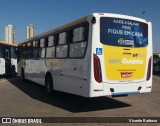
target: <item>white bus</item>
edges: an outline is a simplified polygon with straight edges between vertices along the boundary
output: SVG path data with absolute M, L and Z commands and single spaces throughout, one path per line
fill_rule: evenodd
M 140 93 L 151 92 L 152 84 L 152 29 L 151 22 L 143 19 L 125 15 L 104 13 L 94 13 L 92 14 L 67 24 L 24 41 L 19 44 L 20 60 L 18 64 L 19 68 L 19 74 L 23 79 L 27 79 L 45 86 L 48 93 L 51 94 L 56 90 L 86 97 L 94 97 L 110 95 L 113 96 L 117 96 Z
M 10 43 L 0 41 L 0 75 L 10 75 L 14 76 L 17 72 L 17 58 L 16 53 L 17 45 L 15 44 L 8 44 Z

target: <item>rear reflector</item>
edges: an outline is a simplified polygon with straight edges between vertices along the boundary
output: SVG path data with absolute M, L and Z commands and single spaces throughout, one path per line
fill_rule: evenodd
M 95 89 L 94 92 L 97 92 L 102 91 L 104 90 Z
M 103 82 L 102 81 L 102 76 L 101 69 L 101 65 L 99 57 L 95 54 L 93 54 L 94 56 L 93 55 L 94 59 L 94 74 L 95 80 L 99 83 Z
M 152 61 L 152 57 L 150 57 L 148 64 L 147 75 L 146 80 L 149 81 L 151 76 L 151 67 Z

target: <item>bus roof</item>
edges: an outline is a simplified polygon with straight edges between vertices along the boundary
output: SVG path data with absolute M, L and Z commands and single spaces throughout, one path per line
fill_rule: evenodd
M 41 38 L 46 36 L 47 35 L 57 32 L 58 32 L 64 29 L 64 30 L 75 25 L 77 25 L 81 23 L 85 23 L 87 20 L 87 16 L 82 18 L 81 18 L 77 20 L 73 21 L 72 22 L 61 26 L 53 29 L 49 31 L 43 33 L 39 35 L 37 35 L 33 37 L 28 39 L 21 42 L 21 43 L 19 44 L 24 43 L 28 41 L 35 40 L 38 38 Z
M 88 15 L 79 19 L 66 24 L 61 26 L 48 31 L 41 34 L 35 36 L 31 38 L 24 40 L 18 44 L 29 42 L 27 41 L 30 41 L 35 40 L 41 38 L 46 37 L 44 36 L 51 35 L 53 33 L 60 32 L 58 31 L 64 30 L 71 27 L 75 25 L 77 25 L 81 23 L 85 23 L 87 21 L 87 17 L 90 16 L 99 16 L 97 15 L 102 16 L 110 16 L 108 17 L 112 16 L 116 16 L 114 17 L 119 16 L 123 17 L 122 18 L 126 17 L 129 18 L 133 18 L 137 20 L 140 20 L 144 22 L 149 22 L 146 20 L 141 18 L 125 15 L 120 14 L 108 13 L 93 13 L 90 15 Z
M 11 44 L 7 42 L 1 41 L 0 40 L 0 45 L 4 45 L 15 46 L 16 47 L 18 45 L 14 44 Z

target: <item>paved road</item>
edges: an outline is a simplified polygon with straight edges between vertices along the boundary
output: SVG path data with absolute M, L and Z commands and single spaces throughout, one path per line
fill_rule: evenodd
M 12 79 L 8 79 L 0 78 L 0 117 L 118 117 L 116 116 L 125 117 L 160 117 L 160 76 L 153 76 L 153 88 L 151 93 L 132 95 L 127 96 L 129 97 L 119 97 L 115 98 L 107 97 L 93 98 L 89 99 L 77 96 L 64 93 L 56 92 L 54 97 L 49 97 L 46 93 L 44 87 L 31 82 L 27 82 L 25 83 L 18 77 Z M 148 126 L 151 124 L 143 124 Z M 87 123 L 82 125 L 88 125 Z M 60 125 L 59 123 L 55 125 Z M 97 124 L 92 124 L 95 125 Z

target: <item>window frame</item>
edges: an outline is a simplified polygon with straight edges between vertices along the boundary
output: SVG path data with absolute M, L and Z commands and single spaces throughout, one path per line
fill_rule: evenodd
M 57 41 L 55 47 L 56 47 L 55 50 L 55 58 L 58 59 L 65 59 L 69 58 L 69 54 L 68 56 L 69 52 L 69 41 L 70 33 L 69 35 L 70 31 L 70 28 L 66 29 L 65 29 L 57 33 L 56 38 L 57 36 Z M 62 47 L 63 46 L 67 46 L 67 52 L 66 57 L 57 57 L 57 47 Z M 64 44 L 59 44 L 59 34 L 61 34 L 62 33 L 66 33 L 66 35 L 67 35 L 65 39 L 66 39 L 66 43 Z
M 38 53 L 38 59 L 45 59 L 46 57 L 46 45 L 48 42 L 48 37 L 43 37 L 39 38 L 38 42 L 39 40 Z M 44 48 L 44 54 L 45 52 L 44 57 L 42 57 L 41 53 Z M 42 38 L 44 41 L 43 42 L 43 46 L 41 46 L 41 42 Z
M 74 32 L 73 31 L 73 30 L 80 27 L 84 27 L 85 28 L 84 39 L 85 40 L 74 42 L 73 43 L 73 35 L 71 35 L 72 34 L 74 33 L 70 33 L 71 38 L 72 36 L 72 39 L 70 38 L 69 49 L 68 54 L 70 59 L 84 59 L 85 56 L 87 51 L 88 46 L 89 32 L 89 24 L 90 23 L 86 22 L 75 26 L 70 29 L 70 31 Z M 81 57 L 71 57 L 70 54 L 70 45 L 78 43 L 83 43 L 81 42 L 86 42 L 87 44 L 86 43 L 86 48 L 83 56 Z
M 45 58 L 48 59 L 55 59 L 56 57 L 56 48 L 57 38 L 57 34 L 53 33 L 54 34 L 51 34 L 47 36 L 48 40 L 46 44 L 45 51 Z M 51 47 L 55 47 L 54 56 L 55 57 L 47 57 L 47 49 L 49 48 L 53 48 Z M 52 37 L 50 36 L 54 36 L 54 42 L 52 46 L 50 46 L 48 45 L 49 41 L 49 37 Z
M 46 39 L 47 38 L 43 37 L 39 39 L 39 48 L 45 48 L 46 44 Z M 45 40 L 43 42 L 43 46 L 40 45 L 42 44 L 41 40 Z
M 52 47 L 56 45 L 56 35 L 54 34 L 52 34 L 48 36 L 47 48 L 48 47 Z M 53 41 L 53 45 L 50 46 L 49 43 L 49 37 L 54 37 Z
M 40 59 L 39 54 L 40 43 L 40 39 L 35 39 L 31 42 L 34 43 L 32 45 L 32 49 L 31 54 L 32 54 L 30 59 L 36 60 Z M 38 50 L 36 55 L 38 56 L 34 57 L 34 55 L 33 55 L 35 50 Z

